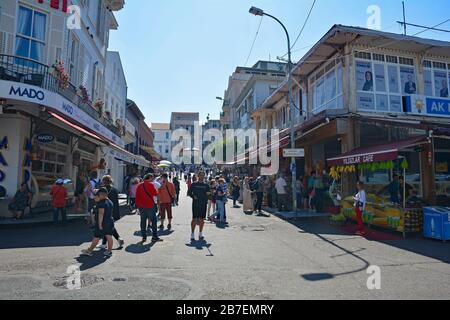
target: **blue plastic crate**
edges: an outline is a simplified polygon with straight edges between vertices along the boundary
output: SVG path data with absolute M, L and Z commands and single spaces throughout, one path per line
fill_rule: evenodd
M 424 237 L 434 239 L 446 241 L 450 240 L 450 208 L 436 207 L 428 207 L 424 209 Z

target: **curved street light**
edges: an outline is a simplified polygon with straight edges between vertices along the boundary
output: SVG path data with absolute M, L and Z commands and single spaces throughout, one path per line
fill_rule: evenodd
M 289 33 L 287 29 L 281 21 L 277 18 L 265 12 L 261 9 L 256 7 L 251 7 L 248 12 L 256 16 L 267 16 L 271 18 L 280 24 L 285 32 L 287 38 L 288 52 L 288 76 L 289 96 L 290 114 L 291 122 L 290 120 L 291 140 L 291 148 L 295 149 L 296 145 L 295 141 L 294 122 L 294 106 L 292 94 L 292 71 L 291 48 L 291 43 Z M 297 173 L 296 162 L 296 158 L 291 158 L 292 185 L 293 211 L 297 211 L 296 186 L 296 179 Z

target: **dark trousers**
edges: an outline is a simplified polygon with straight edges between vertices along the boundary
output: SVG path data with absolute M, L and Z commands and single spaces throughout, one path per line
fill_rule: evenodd
M 278 194 L 277 200 L 278 210 L 279 211 L 281 212 L 283 209 L 287 211 L 287 194 Z
M 55 225 L 58 224 L 59 216 L 59 214 L 61 214 L 62 220 L 62 224 L 65 225 L 67 221 L 66 208 L 54 208 L 53 211 L 53 222 Z
M 140 224 L 142 237 L 147 240 L 147 223 L 148 219 L 151 219 L 152 225 L 152 236 L 153 240 L 158 238 L 157 231 L 157 223 L 156 206 L 152 207 L 154 208 L 148 209 L 139 209 L 140 214 L 141 218 L 141 222 Z
M 254 207 L 255 211 L 262 211 L 262 205 L 264 194 L 263 192 L 257 192 L 256 195 L 256 202 Z

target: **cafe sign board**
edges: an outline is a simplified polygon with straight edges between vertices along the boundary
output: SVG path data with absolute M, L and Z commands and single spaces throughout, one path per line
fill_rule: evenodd
M 329 166 L 347 166 L 363 164 L 376 162 L 389 161 L 394 160 L 398 158 L 398 150 L 387 150 L 385 151 L 377 152 L 355 155 L 347 156 L 329 159 L 327 161 Z

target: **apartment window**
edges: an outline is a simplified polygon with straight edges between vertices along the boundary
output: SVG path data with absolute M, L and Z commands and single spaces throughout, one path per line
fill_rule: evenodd
M 17 56 L 27 58 L 41 62 L 44 62 L 46 34 L 46 15 L 40 12 L 21 6 L 19 6 L 19 12 L 17 22 L 17 28 L 15 52 Z
M 425 60 L 423 63 L 424 69 L 424 94 L 427 96 L 431 96 L 443 98 L 449 98 L 450 70 L 450 65 L 447 65 L 447 63 L 434 61 L 433 62 Z
M 336 109 L 343 108 L 343 87 L 342 83 L 343 79 L 343 68 L 341 62 L 336 65 L 335 62 L 318 71 L 316 75 L 311 78 L 316 80 L 312 83 L 313 101 L 313 112 L 318 113 L 327 109 Z
M 79 55 L 79 42 L 77 38 L 72 34 L 71 48 L 70 53 L 70 61 L 69 72 L 70 78 L 72 83 L 77 84 L 77 62 Z
M 359 110 L 389 112 L 402 112 L 402 95 L 411 95 L 417 93 L 416 71 L 414 67 L 414 59 L 389 55 L 377 54 L 373 54 L 374 61 L 369 61 L 366 59 L 355 58 L 357 96 L 357 105 Z
M 170 139 L 170 135 L 169 132 L 166 132 L 166 140 Z

